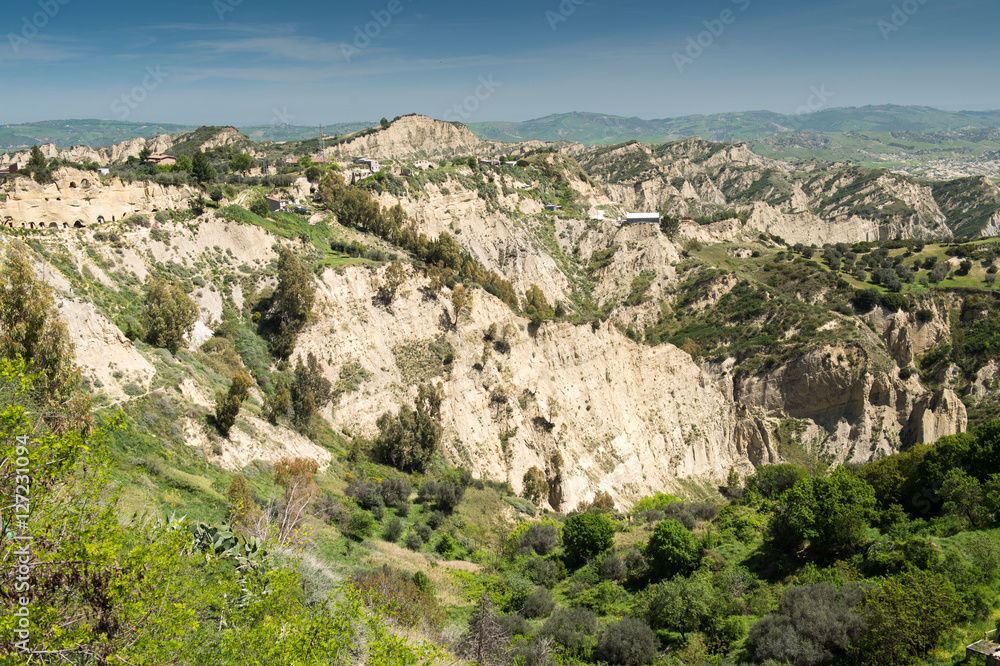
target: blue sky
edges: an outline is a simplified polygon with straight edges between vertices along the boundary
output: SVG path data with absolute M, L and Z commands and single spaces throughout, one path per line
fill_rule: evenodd
M 820 4 L 787 0 L 508 0 L 501 2 L 386 0 L 347 2 L 302 0 L 179 0 L 163 2 L 69 0 L 4 0 L 4 38 L 0 45 L 0 124 L 72 117 L 195 124 L 313 124 L 375 119 L 413 113 L 464 121 L 523 120 L 566 111 L 588 111 L 649 118 L 758 109 L 792 113 L 809 103 L 813 88 L 825 91 L 823 107 L 894 103 L 978 110 L 1000 108 L 996 85 L 1000 71 L 1000 4 L 993 0 L 829 0 Z

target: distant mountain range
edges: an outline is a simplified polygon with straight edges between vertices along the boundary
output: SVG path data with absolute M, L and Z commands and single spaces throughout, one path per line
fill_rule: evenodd
M 715 142 L 747 142 L 756 153 L 776 159 L 815 159 L 901 169 L 916 175 L 945 178 L 967 175 L 1000 177 L 1000 111 L 944 111 L 930 107 L 885 105 L 854 108 L 834 108 L 801 115 L 785 115 L 767 111 L 751 111 L 651 120 L 582 112 L 559 114 L 528 121 L 469 123 L 468 128 L 481 139 L 504 142 L 541 141 L 571 141 L 589 145 L 607 145 L 638 141 L 644 143 L 665 143 L 695 136 Z M 175 135 L 197 129 L 193 126 L 173 124 L 149 124 L 96 120 L 58 120 L 0 127 L 0 152 L 13 152 L 38 144 L 53 143 L 62 150 L 77 144 L 100 148 L 136 138 L 149 138 L 163 134 Z M 318 126 L 266 125 L 237 128 L 254 141 L 292 142 L 318 138 Z M 346 135 L 377 125 L 373 122 L 353 122 L 324 125 L 324 134 L 329 137 Z
M 560 114 L 523 122 L 489 122 L 469 124 L 469 128 L 480 138 L 497 141 L 574 141 L 589 145 L 612 144 L 635 140 L 652 143 L 666 142 L 695 136 L 712 141 L 746 141 L 792 132 L 838 133 L 875 131 L 898 132 L 927 132 L 1000 126 L 1000 111 L 973 112 L 969 111 L 949 112 L 927 107 L 886 105 L 855 108 L 835 108 L 799 115 L 785 115 L 767 111 L 750 111 L 652 120 L 579 112 Z

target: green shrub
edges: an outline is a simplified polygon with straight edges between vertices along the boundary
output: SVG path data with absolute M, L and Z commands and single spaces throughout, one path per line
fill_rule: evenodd
M 646 553 L 653 571 L 662 577 L 684 576 L 691 572 L 697 565 L 702 555 L 696 539 L 693 534 L 680 523 L 674 520 L 664 520 L 657 525 L 647 544 Z
M 836 657 L 843 657 L 861 627 L 862 619 L 855 609 L 865 596 L 860 586 L 846 585 L 840 591 L 828 582 L 791 588 L 783 595 L 778 612 L 759 620 L 750 631 L 750 641 L 758 659 L 809 666 L 828 663 Z
M 612 547 L 614 543 L 614 526 L 611 520 L 604 514 L 597 514 L 585 513 L 572 516 L 565 523 L 562 533 L 564 546 L 567 558 L 571 563 L 578 564 Z
M 404 546 L 411 551 L 419 551 L 423 546 L 425 542 L 423 538 L 415 531 L 409 531 L 404 540 Z
M 433 596 L 435 593 L 435 587 L 429 576 L 424 571 L 416 571 L 413 576 L 412 579 L 417 588 L 424 592 Z
M 581 658 L 586 658 L 589 654 L 595 643 L 594 637 L 597 632 L 597 622 L 595 614 L 591 610 L 580 607 L 559 609 L 545 622 L 539 634 L 550 637 L 554 642 L 562 646 L 567 656 Z
M 434 548 L 438 554 L 447 559 L 452 559 L 461 548 L 457 541 L 449 533 L 443 533 L 440 537 Z
M 376 527 L 376 522 L 372 515 L 366 511 L 359 510 L 352 513 L 348 521 L 346 532 L 346 536 L 356 540 L 361 541 L 372 536 Z
M 618 622 L 610 625 L 602 632 L 595 648 L 594 655 L 596 659 L 612 664 L 626 666 L 641 666 L 649 663 L 656 658 L 659 647 L 659 642 L 654 632 L 643 622 L 635 618 L 626 617 Z
M 553 611 L 555 607 L 555 603 L 552 593 L 547 589 L 540 587 L 530 594 L 525 600 L 520 612 L 526 618 L 531 619 L 548 617 Z
M 533 552 L 541 556 L 547 555 L 555 550 L 559 544 L 559 529 L 555 524 L 547 523 L 534 523 L 521 535 L 519 552 L 525 554 Z
M 393 543 L 397 542 L 403 531 L 404 527 L 402 521 L 398 518 L 392 518 L 386 525 L 383 531 L 383 538 L 387 541 Z
M 574 597 L 574 603 L 592 610 L 600 616 L 621 615 L 629 611 L 629 594 L 617 583 L 610 581 L 603 581 L 595 586 L 582 591 Z

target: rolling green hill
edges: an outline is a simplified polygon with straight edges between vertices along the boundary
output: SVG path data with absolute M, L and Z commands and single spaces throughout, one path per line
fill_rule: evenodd
M 650 120 L 580 112 L 553 115 L 523 122 L 493 122 L 473 123 L 468 126 L 476 135 L 488 140 L 507 141 L 541 140 L 546 141 L 569 140 L 591 145 L 618 143 L 635 139 L 647 142 L 660 142 L 693 136 L 716 141 L 757 139 L 795 131 L 827 133 L 862 132 L 928 132 L 1000 126 L 1000 111 L 974 112 L 969 111 L 951 112 L 925 107 L 885 105 L 823 110 L 803 115 L 785 115 L 767 111 L 751 111 Z

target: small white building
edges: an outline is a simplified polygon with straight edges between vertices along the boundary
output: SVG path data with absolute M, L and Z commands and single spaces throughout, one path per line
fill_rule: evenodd
M 98 170 L 99 175 L 109 175 L 111 170 L 107 167 L 99 167 Z
M 377 160 L 369 158 L 361 158 L 356 161 L 356 164 L 364 165 L 368 166 L 372 173 L 377 173 L 380 169 L 380 162 Z
M 638 213 L 628 213 L 626 217 L 626 222 L 630 224 L 639 223 L 659 224 L 661 220 L 659 214 L 655 212 L 642 212 Z

